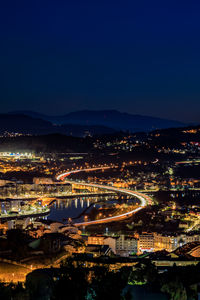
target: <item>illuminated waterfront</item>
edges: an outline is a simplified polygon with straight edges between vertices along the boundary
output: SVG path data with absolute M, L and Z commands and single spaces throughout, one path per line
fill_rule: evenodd
M 84 197 L 68 199 L 64 199 L 60 200 L 60 199 L 55 200 L 53 204 L 51 206 L 50 214 L 48 215 L 48 219 L 49 219 L 61 222 L 65 220 L 65 221 L 71 218 L 73 222 L 77 221 L 81 222 L 84 218 L 84 213 L 88 214 L 91 210 L 93 208 L 100 209 L 103 205 L 108 206 L 108 205 L 113 206 L 118 203 L 125 203 L 128 205 L 132 204 L 136 205 L 137 201 L 136 199 L 133 199 L 129 197 L 125 196 L 117 195 L 119 196 L 102 196 L 88 197 Z

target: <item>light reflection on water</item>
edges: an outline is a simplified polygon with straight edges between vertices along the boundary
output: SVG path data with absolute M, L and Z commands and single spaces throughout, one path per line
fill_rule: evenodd
M 83 197 L 71 199 L 59 200 L 56 201 L 51 208 L 51 211 L 48 217 L 48 219 L 59 221 L 63 221 L 63 219 L 73 218 L 77 218 L 80 214 L 90 206 L 90 207 L 86 212 L 88 213 L 91 208 L 92 208 L 91 204 L 95 205 L 97 208 L 103 203 L 116 203 L 120 198 L 121 201 L 133 204 L 139 200 L 129 198 L 128 196 L 123 196 L 119 194 L 118 196 L 109 196 L 87 197 Z M 200 193 L 199 191 L 191 191 L 187 193 L 183 192 L 179 192 L 177 195 L 177 192 L 164 192 L 165 196 L 164 199 L 162 193 L 154 193 L 153 197 L 162 199 L 168 201 L 178 196 L 181 201 L 186 197 L 189 196 L 190 200 L 199 201 Z M 78 222 L 83 221 L 83 217 L 73 220 Z M 102 202 L 99 204 L 100 200 Z
M 56 200 L 51 207 L 51 211 L 48 217 L 48 219 L 59 221 L 61 221 L 61 222 L 65 219 L 71 218 L 77 221 L 83 221 L 83 216 L 79 217 L 79 215 L 85 211 L 89 212 L 91 208 L 95 206 L 96 208 L 100 207 L 103 203 L 114 203 L 118 202 L 119 198 L 120 197 L 112 196 L 102 196 L 98 197 L 85 197 L 70 199 L 61 200 L 59 199 Z M 125 196 L 123 201 L 127 202 L 131 200 L 128 200 Z
M 69 218 L 76 218 L 87 209 L 86 213 L 88 213 L 92 207 L 96 206 L 97 208 L 103 203 L 116 203 L 120 198 L 124 202 L 126 202 L 129 197 L 120 195 L 116 196 L 110 196 L 112 195 L 106 196 L 104 195 L 92 197 L 84 197 L 74 198 L 58 199 L 54 202 L 50 208 L 50 214 L 42 218 L 63 222 L 64 218 L 66 220 Z M 159 201 L 163 202 L 172 201 L 170 200 L 176 201 L 180 201 L 183 205 L 183 201 L 189 201 L 190 204 L 195 203 L 199 205 L 200 193 L 199 191 L 170 192 L 166 191 L 167 192 L 160 192 L 153 194 L 153 197 Z M 0 201 L 0 213 L 3 214 L 9 213 L 9 211 L 19 211 L 24 209 L 26 210 L 30 204 L 31 207 L 32 201 L 26 201 L 20 200 L 10 201 Z M 78 219 L 74 219 L 75 223 L 83 220 L 83 216 Z M 137 200 L 128 200 L 132 202 Z M 99 204 L 100 200 L 102 202 Z
M 100 195 L 102 196 L 88 197 L 70 198 L 62 199 L 58 199 L 53 202 L 50 207 L 50 211 L 49 215 L 41 218 L 49 219 L 62 222 L 64 220 L 68 220 L 69 217 L 78 221 L 83 221 L 83 216 L 79 217 L 79 215 L 85 211 L 89 212 L 92 207 L 96 207 L 97 208 L 106 203 L 115 203 L 119 201 L 127 202 L 129 197 L 125 196 L 117 195 L 119 196 L 114 196 L 108 195 L 110 196 Z M 26 211 L 30 207 L 32 206 L 32 201 L 26 201 L 18 200 L 10 201 L 6 200 L 0 202 L 0 214 L 6 214 L 10 212 L 10 211 L 14 211 L 18 212 L 22 209 Z

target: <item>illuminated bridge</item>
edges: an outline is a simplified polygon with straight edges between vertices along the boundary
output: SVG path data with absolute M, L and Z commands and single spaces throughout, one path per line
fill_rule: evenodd
M 124 194 L 135 197 L 140 200 L 140 206 L 128 212 L 115 216 L 105 218 L 92 221 L 87 221 L 79 223 L 76 223 L 73 225 L 78 226 L 85 226 L 99 224 L 104 223 L 121 220 L 129 217 L 135 213 L 142 209 L 147 205 L 152 203 L 152 199 L 148 196 L 142 193 L 135 191 L 113 187 L 112 186 L 104 185 L 93 183 L 80 182 L 69 180 L 67 180 L 68 183 L 75 184 L 103 189 L 115 192 Z M 57 180 L 63 180 L 68 176 L 71 174 L 80 172 L 85 171 L 92 171 L 100 169 L 106 169 L 110 167 L 100 167 L 102 168 L 98 168 L 84 169 L 71 171 L 63 173 L 57 176 Z

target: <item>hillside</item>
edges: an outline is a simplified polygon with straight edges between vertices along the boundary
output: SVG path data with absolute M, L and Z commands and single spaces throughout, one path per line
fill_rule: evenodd
M 110 110 L 94 111 L 87 110 L 83 111 L 79 111 L 70 113 L 60 116 L 49 116 L 29 111 L 21 111 L 20 113 L 36 118 L 37 117 L 53 124 L 61 125 L 66 124 L 70 125 L 93 126 L 103 126 L 112 129 L 116 131 L 129 131 L 133 132 L 144 131 L 149 131 L 159 129 L 186 126 L 183 123 L 176 121 L 159 118 L 147 116 L 128 114 L 130 113 L 124 113 L 114 110 Z
M 0 134 L 4 134 L 5 132 L 9 132 L 27 134 L 46 134 L 59 133 L 67 135 L 78 136 L 84 136 L 90 134 L 90 135 L 101 134 L 111 134 L 115 132 L 114 129 L 99 125 L 90 126 L 90 125 L 69 124 L 65 125 L 56 125 L 49 121 L 42 119 L 35 113 L 35 117 L 27 115 L 19 114 L 0 114 Z

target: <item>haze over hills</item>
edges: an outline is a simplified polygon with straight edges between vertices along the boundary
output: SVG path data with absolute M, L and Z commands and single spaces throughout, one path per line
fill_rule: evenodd
M 87 126 L 86 130 L 90 130 L 90 126 L 103 126 L 105 131 L 105 128 L 111 129 L 115 131 L 129 131 L 133 132 L 142 131 L 151 131 L 151 130 L 168 128 L 185 126 L 188 125 L 178 121 L 170 120 L 154 117 L 138 115 L 133 115 L 128 113 L 124 113 L 114 110 L 105 110 L 99 111 L 85 110 L 83 111 L 72 112 L 64 115 L 58 116 L 50 116 L 38 113 L 31 111 L 24 111 L 12 112 L 9 114 L 22 114 L 30 117 L 44 120 L 50 122 L 55 125 L 69 125 Z

